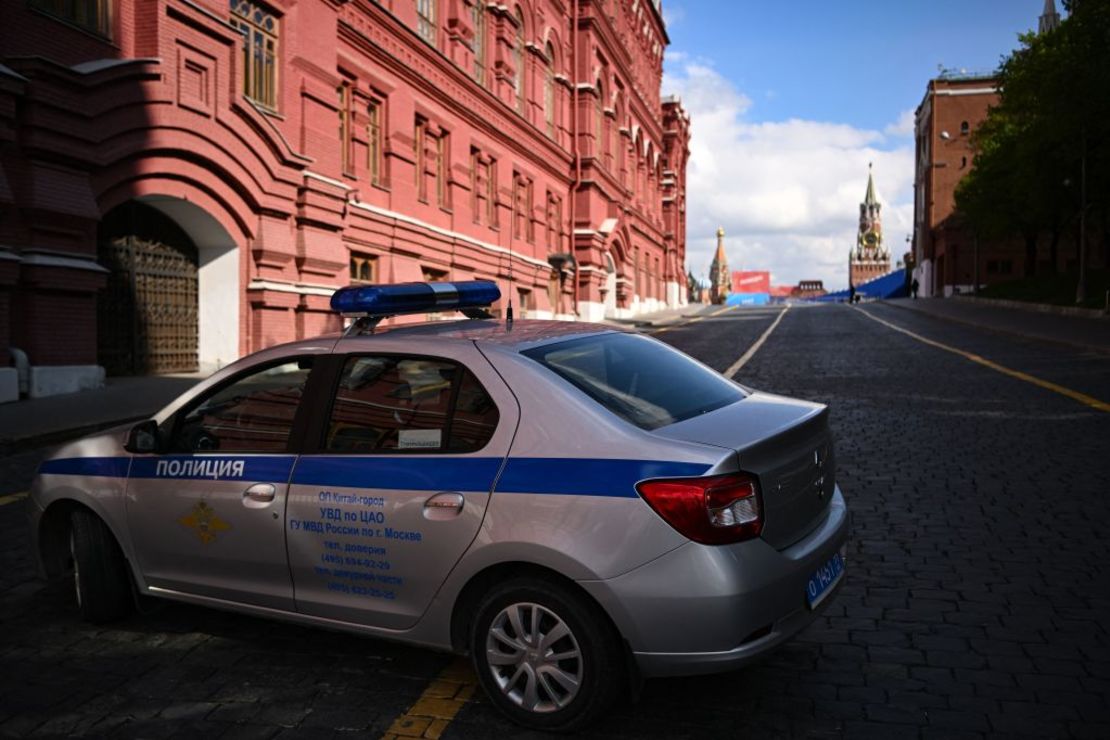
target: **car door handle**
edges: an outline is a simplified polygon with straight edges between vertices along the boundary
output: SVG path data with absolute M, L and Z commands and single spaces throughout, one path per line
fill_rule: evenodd
M 251 486 L 246 489 L 243 494 L 243 504 L 249 508 L 256 508 L 260 505 L 267 504 L 273 501 L 275 496 L 276 490 L 272 484 L 266 483 L 259 483 Z
M 423 516 L 429 520 L 445 520 L 453 518 L 460 514 L 465 504 L 465 498 L 459 492 L 439 492 L 425 501 L 423 509 Z

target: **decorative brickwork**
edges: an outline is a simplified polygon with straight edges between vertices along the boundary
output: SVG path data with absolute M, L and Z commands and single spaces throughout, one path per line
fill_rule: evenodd
M 33 364 L 99 365 L 96 316 L 109 273 L 97 262 L 102 240 L 129 236 L 101 228 L 112 209 L 136 201 L 163 214 L 185 233 L 197 271 L 197 361 L 206 369 L 274 343 L 339 328 L 326 306 L 331 291 L 350 280 L 352 259 L 372 260 L 376 281 L 420 280 L 426 274 L 498 280 L 504 296 L 527 296 L 529 315 L 592 319 L 630 314 L 684 303 L 685 185 L 690 120 L 677 100 L 661 99 L 662 52 L 668 41 L 657 4 L 625 0 L 532 0 L 499 5 L 466 0 L 379 3 L 368 0 L 116 0 L 96 33 L 27 3 L 16 3 L 0 34 L 0 365 L 10 345 L 26 350 Z

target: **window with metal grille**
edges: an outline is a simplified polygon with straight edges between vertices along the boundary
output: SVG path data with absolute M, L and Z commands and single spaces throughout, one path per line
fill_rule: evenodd
M 479 184 L 479 179 L 482 173 L 482 166 L 480 150 L 471 146 L 470 157 L 470 179 L 471 193 L 470 200 L 472 216 L 474 223 L 480 223 Z
M 449 173 L 449 133 L 442 131 L 436 139 L 436 185 L 437 203 L 441 208 L 450 208 L 450 197 L 448 177 Z
M 529 243 L 535 243 L 535 231 L 533 218 L 534 208 L 534 183 L 529 178 L 525 185 L 525 232 L 526 238 Z
M 484 86 L 486 82 L 486 10 L 484 0 L 478 0 L 472 6 L 472 20 L 474 31 L 473 49 L 475 62 L 474 71 L 475 80 Z
M 513 53 L 513 58 L 515 73 L 514 83 L 515 87 L 517 108 L 522 115 L 525 111 L 524 70 L 524 20 L 522 10 L 518 6 L 515 11 L 516 25 Z
M 417 32 L 424 40 L 433 45 L 437 44 L 436 23 L 436 0 L 416 0 L 417 16 Z
M 368 149 L 368 158 L 367 167 L 372 185 L 379 185 L 383 184 L 383 128 L 382 124 L 383 108 L 381 101 L 372 98 L 367 106 L 368 122 L 367 127 Z
M 489 162 L 486 166 L 486 185 L 487 191 L 486 196 L 487 222 L 491 228 L 498 228 L 499 222 L 497 207 L 497 177 L 496 160 L 491 158 Z
M 350 124 L 351 117 L 350 110 L 351 93 L 349 84 L 343 83 L 337 88 L 338 104 L 340 153 L 341 159 L 341 169 L 346 175 L 353 172 L 352 148 Z
M 552 45 L 548 42 L 546 49 L 547 62 L 544 72 L 544 107 L 546 128 L 548 136 L 554 137 L 555 133 L 555 88 L 554 84 L 555 66 L 554 50 Z
M 109 0 L 31 0 L 30 7 L 42 11 L 81 28 L 105 37 L 110 37 L 110 5 Z
M 244 0 L 230 0 L 231 23 L 242 35 L 243 92 L 245 96 L 270 109 L 277 109 L 277 77 L 279 22 L 275 15 L 258 4 Z
M 414 137 L 415 145 L 415 183 L 417 187 L 418 199 L 423 202 L 427 202 L 426 165 L 426 145 L 427 121 L 418 116 L 415 123 Z
M 604 151 L 604 123 L 603 100 L 604 96 L 602 83 L 599 79 L 596 83 L 595 118 L 595 137 L 596 155 L 599 160 L 602 156 Z

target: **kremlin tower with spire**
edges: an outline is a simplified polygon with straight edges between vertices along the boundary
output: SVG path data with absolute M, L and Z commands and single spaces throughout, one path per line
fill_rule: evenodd
M 725 233 L 723 227 L 719 227 L 717 231 L 717 247 L 715 255 L 710 267 L 709 282 L 710 304 L 724 304 L 730 292 L 731 279 L 724 248 L 724 239 Z
M 890 252 L 884 247 L 880 212 L 882 207 L 877 198 L 870 164 L 865 200 L 860 205 L 859 225 L 856 243 L 850 254 L 850 285 L 857 287 L 866 282 L 891 272 Z

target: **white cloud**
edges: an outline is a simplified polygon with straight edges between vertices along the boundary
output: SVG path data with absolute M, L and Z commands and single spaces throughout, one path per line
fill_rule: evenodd
M 915 130 L 916 114 L 916 110 L 911 108 L 904 111 L 899 115 L 897 121 L 887 126 L 884 131 L 888 136 L 897 137 L 909 137 L 913 136 Z
M 756 123 L 746 120 L 753 101 L 706 62 L 684 62 L 669 65 L 664 76 L 664 92 L 679 94 L 692 119 L 691 157 L 687 168 L 687 266 L 697 277 L 705 277 L 714 253 L 716 227 L 724 226 L 729 268 L 771 270 L 775 284 L 794 284 L 803 279 L 822 279 L 830 290 L 847 286 L 847 256 L 855 240 L 859 205 L 865 193 L 868 163 L 874 163 L 875 182 L 882 203 L 885 242 L 896 262 L 906 250 L 904 239 L 912 227 L 913 143 L 891 147 L 886 136 L 900 134 L 906 113 L 883 132 L 859 129 L 847 124 L 796 119 Z

